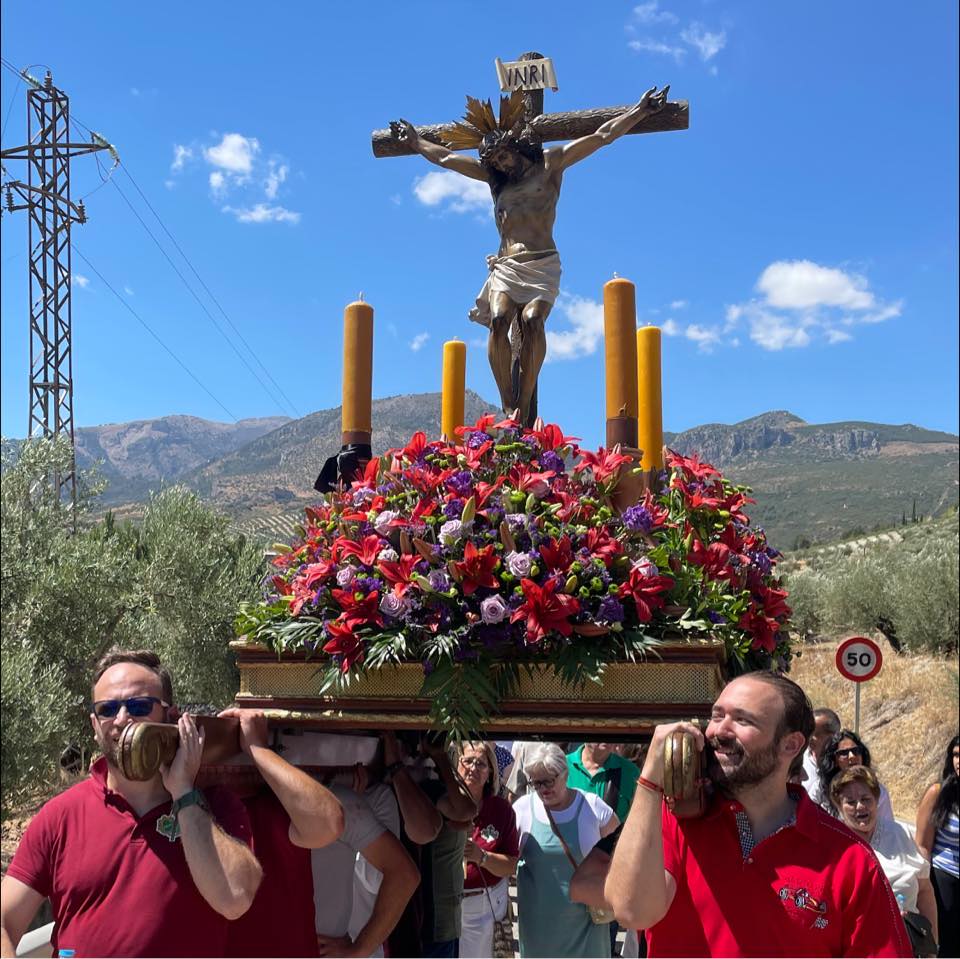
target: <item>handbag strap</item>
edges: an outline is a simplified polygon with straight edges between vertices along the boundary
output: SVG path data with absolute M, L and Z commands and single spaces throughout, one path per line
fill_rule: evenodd
M 573 856 L 568 844 L 559 830 L 550 809 L 544 803 L 544 808 L 547 814 L 550 825 L 553 832 L 559 840 L 564 851 L 574 870 L 578 869 L 578 864 Z M 581 804 L 583 801 L 583 797 L 578 794 L 578 799 Z M 574 820 L 577 818 L 575 814 Z

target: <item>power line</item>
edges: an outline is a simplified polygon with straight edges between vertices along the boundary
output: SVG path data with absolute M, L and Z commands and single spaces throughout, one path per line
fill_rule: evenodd
M 274 402 L 278 399 L 272 395 L 268 387 L 250 365 L 233 342 L 228 336 L 190 285 L 177 266 L 115 180 L 111 180 L 112 184 L 136 218 L 155 244 L 188 291 L 223 338 L 228 344 L 246 368 L 260 384 Z
M 0 142 L 5 135 L 8 122 L 15 102 L 16 96 L 19 91 L 20 86 L 22 82 L 22 77 L 18 77 L 18 81 L 16 85 L 8 106 L 0 133 Z
M 119 301 L 188 375 L 222 408 L 235 423 L 238 419 L 217 397 L 164 342 L 159 336 L 149 325 L 115 289 L 83 253 L 73 243 L 73 250 L 87 265 L 91 270 Z
M 122 164 L 121 169 L 131 182 L 164 231 L 193 273 L 204 290 L 219 310 L 221 314 L 261 368 L 270 381 L 284 398 L 297 417 L 301 416 L 295 405 L 276 382 L 244 337 L 234 324 L 220 303 L 206 284 L 190 260 L 177 242 L 130 173 L 126 165 Z

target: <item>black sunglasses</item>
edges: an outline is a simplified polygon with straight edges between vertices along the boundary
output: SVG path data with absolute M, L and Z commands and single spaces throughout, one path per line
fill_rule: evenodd
M 531 786 L 536 790 L 547 789 L 551 789 L 556 782 L 558 777 L 556 776 L 548 779 L 532 779 L 529 781 Z
M 838 749 L 835 754 L 837 756 L 841 756 L 862 755 L 862 748 L 857 746 L 842 749 Z
M 113 718 L 117 716 L 121 707 L 125 707 L 129 716 L 136 718 L 143 718 L 151 713 L 155 704 L 159 704 L 165 708 L 170 705 L 156 697 L 148 696 L 138 696 L 120 700 L 106 700 L 93 702 L 93 711 L 98 718 Z

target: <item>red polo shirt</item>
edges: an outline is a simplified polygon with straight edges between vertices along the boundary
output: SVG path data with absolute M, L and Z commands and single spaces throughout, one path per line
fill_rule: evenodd
M 891 888 L 869 846 L 809 799 L 800 786 L 790 791 L 798 803 L 795 823 L 764 839 L 744 858 L 735 814 L 743 808 L 737 802 L 716 796 L 704 817 L 679 820 L 663 805 L 664 867 L 676 879 L 677 891 L 666 917 L 646 932 L 649 956 L 714 956 L 909 957 L 913 953 Z
M 91 767 L 91 776 L 45 804 L 29 825 L 6 873 L 51 900 L 55 923 L 52 943 L 55 956 L 59 949 L 73 949 L 76 956 L 208 957 L 225 955 L 228 921 L 209 906 L 194 886 L 179 839 L 172 842 L 157 830 L 157 819 L 170 811 L 170 799 L 139 818 L 123 797 L 106 786 L 106 760 L 101 758 Z M 227 790 L 213 788 L 204 792 L 214 816 L 225 832 L 250 845 L 249 820 L 240 800 Z
M 234 957 L 261 957 L 265 956 L 318 957 L 318 946 L 315 928 L 314 890 L 310 850 L 295 846 L 289 839 L 290 817 L 271 790 L 266 788 L 244 802 L 250 818 L 255 853 L 263 869 L 263 879 L 251 907 L 242 917 L 230 923 L 226 956 Z

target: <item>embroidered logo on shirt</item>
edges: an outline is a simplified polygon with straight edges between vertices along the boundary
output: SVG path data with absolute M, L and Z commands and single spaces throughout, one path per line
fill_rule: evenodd
M 482 839 L 487 842 L 494 842 L 499 838 L 500 834 L 493 824 L 488 824 L 479 834 Z
M 166 814 L 162 814 L 156 821 L 156 831 L 161 835 L 165 837 L 171 842 L 175 842 L 180 838 L 181 832 L 180 825 L 176 816 Z
M 826 918 L 827 904 L 825 900 L 818 900 L 811 895 L 808 890 L 802 887 L 795 890 L 787 886 L 782 886 L 778 893 L 780 899 L 785 902 L 791 900 L 798 909 L 811 911 L 818 914 L 810 928 L 823 929 L 829 925 L 829 919 Z

